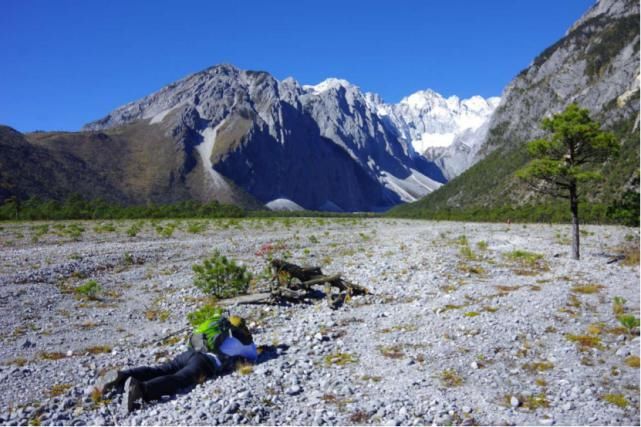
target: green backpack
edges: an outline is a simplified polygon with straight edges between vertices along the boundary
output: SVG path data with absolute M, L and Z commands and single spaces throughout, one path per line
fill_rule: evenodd
M 196 327 L 190 335 L 187 346 L 197 351 L 210 352 L 216 352 L 216 350 L 219 346 L 217 341 L 222 339 L 229 334 L 229 321 L 223 316 L 222 311 L 220 311 Z

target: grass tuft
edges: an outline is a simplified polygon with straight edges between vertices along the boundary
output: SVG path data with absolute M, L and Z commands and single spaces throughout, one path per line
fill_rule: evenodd
M 600 338 L 595 336 L 589 335 L 582 335 L 566 334 L 566 338 L 567 340 L 575 343 L 583 350 L 587 348 L 594 348 L 603 349 Z
M 251 374 L 253 371 L 253 364 L 249 363 L 239 363 L 236 367 L 236 371 L 239 375 L 244 376 Z
M 542 407 L 547 409 L 549 406 L 549 402 L 546 395 L 543 393 L 538 394 L 525 397 L 523 401 L 523 407 L 531 410 L 535 410 Z
M 484 275 L 485 273 L 485 269 L 480 266 L 476 265 L 470 265 L 463 262 L 462 262 L 458 264 L 458 268 L 462 273 L 466 273 L 478 275 Z
M 470 247 L 466 244 L 466 245 L 461 246 L 459 252 L 461 256 L 465 259 L 472 261 L 476 260 L 479 258 L 477 256 Z
M 98 300 L 98 294 L 102 291 L 102 287 L 99 283 L 94 280 L 90 280 L 85 283 L 75 288 L 74 291 L 77 297 L 84 298 L 91 300 Z
M 617 319 L 621 324 L 624 327 L 631 333 L 633 328 L 638 328 L 640 325 L 640 319 L 635 317 L 634 315 L 624 315 L 626 314 L 618 316 L 617 315 Z
M 596 336 L 600 335 L 603 329 L 603 325 L 596 323 L 595 323 L 588 325 L 588 326 L 586 330 L 587 334 L 590 335 Z
M 377 376 L 365 375 L 360 378 L 360 379 L 364 381 L 371 381 L 377 383 L 381 381 L 382 381 L 383 377 L 381 376 Z
M 29 362 L 28 359 L 21 357 L 16 357 L 16 358 L 9 360 L 3 363 L 3 364 L 8 365 L 12 364 L 18 366 L 18 367 L 22 367 L 26 365 Z
M 370 418 L 367 412 L 366 412 L 362 410 L 357 410 L 351 414 L 349 418 L 350 422 L 356 425 L 364 425 L 368 422 Z
M 54 397 L 62 395 L 69 389 L 71 388 L 71 384 L 70 384 L 64 383 L 66 384 L 57 384 L 53 385 L 49 391 L 49 395 L 50 397 Z
M 640 253 L 639 242 L 637 239 L 636 244 L 627 245 L 624 249 L 623 253 L 625 257 L 622 262 L 623 265 L 628 266 L 638 267 L 640 263 Z
M 528 264 L 534 264 L 543 258 L 542 254 L 521 250 L 515 250 L 507 253 L 506 256 L 507 258 L 513 261 L 516 261 Z
M 541 387 L 546 387 L 547 385 L 547 381 L 545 379 L 541 378 L 536 378 L 534 383 Z
M 391 327 L 380 330 L 380 333 L 405 332 L 412 332 L 417 330 L 418 326 L 414 324 L 400 324 Z
M 378 349 L 381 354 L 385 357 L 393 359 L 400 359 L 404 357 L 405 355 L 402 350 L 398 347 L 392 346 L 379 346 Z
M 100 345 L 96 346 L 92 346 L 85 349 L 84 352 L 94 355 L 104 353 L 109 353 L 113 350 L 110 346 L 106 345 Z
M 103 394 L 101 390 L 95 387 L 91 390 L 90 394 L 90 398 L 94 406 L 97 407 L 101 405 L 105 405 L 111 401 L 108 399 L 104 399 Z
M 571 291 L 574 292 L 584 294 L 591 294 L 598 293 L 603 287 L 602 285 L 594 284 L 586 284 L 584 285 L 576 285 L 571 288 Z
M 446 304 L 442 309 L 441 307 L 440 312 L 443 312 L 451 310 L 455 310 L 463 308 L 469 305 L 467 304 L 460 305 L 452 304 Z
M 333 353 L 325 356 L 324 361 L 327 366 L 335 365 L 342 366 L 352 363 L 358 363 L 358 358 L 348 353 Z
M 65 358 L 66 356 L 64 353 L 60 352 L 41 352 L 38 354 L 41 359 L 46 360 L 59 360 Z
M 526 363 L 521 367 L 525 370 L 533 373 L 538 372 L 543 372 L 549 370 L 551 370 L 554 366 L 555 365 L 551 362 L 547 361 L 540 361 L 536 362 L 530 362 Z
M 502 285 L 495 285 L 494 287 L 501 293 L 506 294 L 506 293 L 515 291 L 521 288 L 521 286 L 517 285 L 512 286 Z
M 455 370 L 451 369 L 446 369 L 440 373 L 439 377 L 443 385 L 447 387 L 457 387 L 463 384 L 463 379 Z
M 150 321 L 157 321 L 164 322 L 169 318 L 170 314 L 171 313 L 167 310 L 155 309 L 149 309 L 144 312 L 144 314 L 146 319 Z
M 514 270 L 514 273 L 518 275 L 530 276 L 535 275 L 542 271 L 549 271 L 549 267 L 545 261 L 542 254 L 521 250 L 515 250 L 504 255 L 510 261 L 522 267 Z
M 624 362 L 627 366 L 638 369 L 640 366 L 640 360 L 639 356 L 634 356 L 634 355 L 626 358 Z
M 625 310 L 626 299 L 620 296 L 615 296 L 613 299 L 613 313 L 617 316 L 624 314 Z
M 624 408 L 628 406 L 628 402 L 626 398 L 621 394 L 606 394 L 602 396 L 603 400 L 609 403 L 617 406 L 621 408 Z

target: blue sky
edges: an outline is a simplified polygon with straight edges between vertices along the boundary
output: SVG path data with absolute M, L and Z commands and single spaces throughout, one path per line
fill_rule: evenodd
M 173 81 L 218 63 L 231 63 L 241 68 L 268 71 L 280 80 L 291 75 L 303 84 L 316 83 L 328 77 L 345 78 L 365 90 L 379 93 L 387 102 L 395 102 L 415 91 L 430 88 L 446 96 L 499 95 L 505 85 L 539 53 L 562 36 L 572 23 L 593 4 L 594 0 L 407 0 L 385 1 L 226 0 L 220 1 L 139 0 L 2 0 L 0 4 L 0 123 L 22 130 L 78 130 L 83 124 L 103 116 L 116 107 L 146 95 Z

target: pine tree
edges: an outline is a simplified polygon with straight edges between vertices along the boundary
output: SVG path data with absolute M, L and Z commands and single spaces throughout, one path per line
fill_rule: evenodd
M 517 172 L 517 176 L 527 181 L 536 191 L 556 197 L 568 199 L 572 216 L 572 257 L 576 260 L 580 259 L 579 240 L 579 214 L 578 210 L 579 196 L 578 184 L 603 179 L 596 167 L 612 156 L 618 153 L 619 145 L 612 133 L 601 130 L 599 123 L 591 119 L 588 111 L 572 103 L 564 111 L 542 121 L 542 128 L 550 133 L 547 138 L 538 139 L 528 143 L 528 152 L 533 159 L 523 168 Z

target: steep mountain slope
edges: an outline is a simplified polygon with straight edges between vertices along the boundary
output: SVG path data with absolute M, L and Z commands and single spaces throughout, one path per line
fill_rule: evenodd
M 542 118 L 562 110 L 570 103 L 575 102 L 591 111 L 592 115 L 606 127 L 616 131 L 622 144 L 622 155 L 605 165 L 606 180 L 601 185 L 587 189 L 586 194 L 593 200 L 611 202 L 623 189 L 636 186 L 638 192 L 639 147 L 639 3 L 632 0 L 601 0 L 570 28 L 564 37 L 541 54 L 506 87 L 500 103 L 489 122 L 487 135 L 477 155 L 479 162 L 445 186 L 418 202 L 398 208 L 394 212 L 401 215 L 455 208 L 491 207 L 529 202 L 536 197 L 514 178 L 514 172 L 528 161 L 524 143 L 542 135 L 539 125 Z
M 127 201 L 127 197 L 103 178 L 102 173 L 95 171 L 83 160 L 72 154 L 49 149 L 39 145 L 31 144 L 24 135 L 7 126 L 0 126 L 0 184 L 0 201 L 12 196 L 24 199 L 32 196 L 49 199 L 62 199 L 74 191 L 92 197 L 110 195 L 114 199 Z
M 91 131 L 110 129 L 134 123 L 146 123 L 149 127 L 161 124 L 169 129 L 175 128 L 177 121 L 187 130 L 179 134 L 172 130 L 171 135 L 179 145 L 194 147 L 209 183 L 214 192 L 222 177 L 226 177 L 265 204 L 282 206 L 274 200 L 284 201 L 285 205 L 324 210 L 383 210 L 404 201 L 412 201 L 436 189 L 446 180 L 438 167 L 415 152 L 409 138 L 399 138 L 399 131 L 393 122 L 379 114 L 378 109 L 358 87 L 340 79 L 329 79 L 315 86 L 302 86 L 290 78 L 279 82 L 267 73 L 240 70 L 230 65 L 220 65 L 195 74 L 168 86 L 147 97 L 119 108 L 101 120 L 88 124 L 85 129 Z
M 0 127 L 0 199 L 15 195 L 23 199 L 34 196 L 46 199 L 63 199 L 73 194 L 79 194 L 86 198 L 102 198 L 109 201 L 129 204 L 136 203 L 169 203 L 189 199 L 204 201 L 214 200 L 246 207 L 256 208 L 262 205 L 228 180 L 214 194 L 204 186 L 205 180 L 192 149 L 176 146 L 175 142 L 166 136 L 166 130 L 159 126 L 147 126 L 136 123 L 129 125 L 97 132 L 38 132 L 24 135 L 8 127 Z
M 280 82 L 267 73 L 240 70 L 230 65 L 218 65 L 177 81 L 146 97 L 118 108 L 104 118 L 89 124 L 79 133 L 35 133 L 26 136 L 25 142 L 41 152 L 80 163 L 88 174 L 98 176 L 106 187 L 92 186 L 88 191 L 68 185 L 81 175 L 74 165 L 67 167 L 62 162 L 55 171 L 65 179 L 51 178 L 47 188 L 36 191 L 28 183 L 28 171 L 36 166 L 27 162 L 23 168 L 15 166 L 17 184 L 7 184 L 6 194 L 57 196 L 76 191 L 87 197 L 97 197 L 128 203 L 169 202 L 188 199 L 211 200 L 248 206 L 266 205 L 274 209 L 303 209 L 338 211 L 382 211 L 400 203 L 414 201 L 438 188 L 449 178 L 469 165 L 480 135 L 497 100 L 445 98 L 432 91 L 417 92 L 396 104 L 386 104 L 377 95 L 363 92 L 356 86 L 344 80 L 330 78 L 316 85 L 302 86 L 291 77 Z M 431 153 L 439 165 L 416 152 L 428 146 L 434 147 Z M 17 166 L 23 157 L 10 160 Z M 19 188 L 23 181 L 28 189 Z

